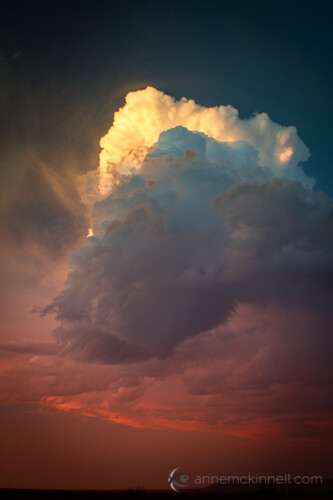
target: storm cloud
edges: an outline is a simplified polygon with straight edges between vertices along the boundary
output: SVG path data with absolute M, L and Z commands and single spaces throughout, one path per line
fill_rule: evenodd
M 55 312 L 62 325 L 55 335 L 62 352 L 81 353 L 84 359 L 105 363 L 129 363 L 155 357 L 169 357 L 183 341 L 224 325 L 242 302 L 256 306 L 301 307 L 316 310 L 327 306 L 331 292 L 332 274 L 332 201 L 323 193 L 311 191 L 313 180 L 307 177 L 299 163 L 308 157 L 308 150 L 298 137 L 295 127 L 282 127 L 270 121 L 267 115 L 259 115 L 247 121 L 240 120 L 233 107 L 203 108 L 190 101 L 177 101 L 153 89 L 128 94 L 126 106 L 115 115 L 114 125 L 102 142 L 101 164 L 96 180 L 101 190 L 93 212 L 93 234 L 71 257 L 71 271 L 63 291 L 42 312 Z M 118 151 L 114 150 L 114 139 L 120 140 Z

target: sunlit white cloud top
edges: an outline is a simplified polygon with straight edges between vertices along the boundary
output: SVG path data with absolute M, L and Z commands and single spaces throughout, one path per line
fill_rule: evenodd
M 101 148 L 99 171 L 100 179 L 99 186 L 101 194 L 105 195 L 111 188 L 114 173 L 128 173 L 134 169 L 139 168 L 148 151 L 158 140 L 161 133 L 178 126 L 184 127 L 190 131 L 200 132 L 220 143 L 228 143 L 229 148 L 232 153 L 232 143 L 239 141 L 245 143 L 257 153 L 257 165 L 271 170 L 276 177 L 285 177 L 291 180 L 300 180 L 305 187 L 313 187 L 314 180 L 306 176 L 299 164 L 309 159 L 309 150 L 298 136 L 296 128 L 292 126 L 284 127 L 273 122 L 266 113 L 257 114 L 249 119 L 240 119 L 236 109 L 229 105 L 208 108 L 197 104 L 191 99 L 182 98 L 178 101 L 151 86 L 146 89 L 127 93 L 125 106 L 115 113 L 113 123 L 109 131 L 101 140 Z M 252 163 L 245 158 L 244 162 Z

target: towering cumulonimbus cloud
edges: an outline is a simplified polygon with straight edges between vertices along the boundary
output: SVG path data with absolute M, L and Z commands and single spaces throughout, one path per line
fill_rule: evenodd
M 114 364 L 143 362 L 151 357 L 167 358 L 186 340 L 220 327 L 236 312 L 239 304 L 250 304 L 256 307 L 306 308 L 315 310 L 327 308 L 333 268 L 332 201 L 325 194 L 312 192 L 313 180 L 305 175 L 300 163 L 309 157 L 308 149 L 298 137 L 295 127 L 283 127 L 272 122 L 265 113 L 242 121 L 233 107 L 204 108 L 187 99 L 176 100 L 149 86 L 146 90 L 128 93 L 124 107 L 115 114 L 114 124 L 101 142 L 102 149 L 97 180 L 100 193 L 93 210 L 93 235 L 71 257 L 71 271 L 63 291 L 44 309 L 44 313 L 55 311 L 62 324 L 54 333 L 61 353 L 69 353 L 81 360 Z

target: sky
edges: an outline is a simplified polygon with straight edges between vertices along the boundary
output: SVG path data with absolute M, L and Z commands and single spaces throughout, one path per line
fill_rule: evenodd
M 3 442 L 0 453 L 0 487 L 43 488 L 168 488 L 167 474 L 178 466 L 190 474 L 318 474 L 332 478 L 332 403 L 331 337 L 333 176 L 331 172 L 332 68 L 331 2 L 198 1 L 158 2 L 126 0 L 122 2 L 4 2 L 1 8 L 0 50 L 1 266 L 0 415 Z

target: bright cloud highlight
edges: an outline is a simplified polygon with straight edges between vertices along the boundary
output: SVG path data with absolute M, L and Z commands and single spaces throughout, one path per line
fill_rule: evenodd
M 115 113 L 113 124 L 109 131 L 101 140 L 102 151 L 100 155 L 100 188 L 104 196 L 112 184 L 112 174 L 118 172 L 125 173 L 131 171 L 135 168 L 139 168 L 149 149 L 157 142 L 161 133 L 178 126 L 184 127 L 190 131 L 201 132 L 221 143 L 232 143 L 236 141 L 242 141 L 253 147 L 258 153 L 258 165 L 272 170 L 277 177 L 285 177 L 295 180 L 300 180 L 304 185 L 311 187 L 314 181 L 306 176 L 298 165 L 308 159 L 309 155 L 308 149 L 298 136 L 295 126 L 283 127 L 273 122 L 266 113 L 258 114 L 249 119 L 240 119 L 237 110 L 231 105 L 208 108 L 198 105 L 191 99 L 183 98 L 179 101 L 149 86 L 146 89 L 128 93 L 125 106 Z

